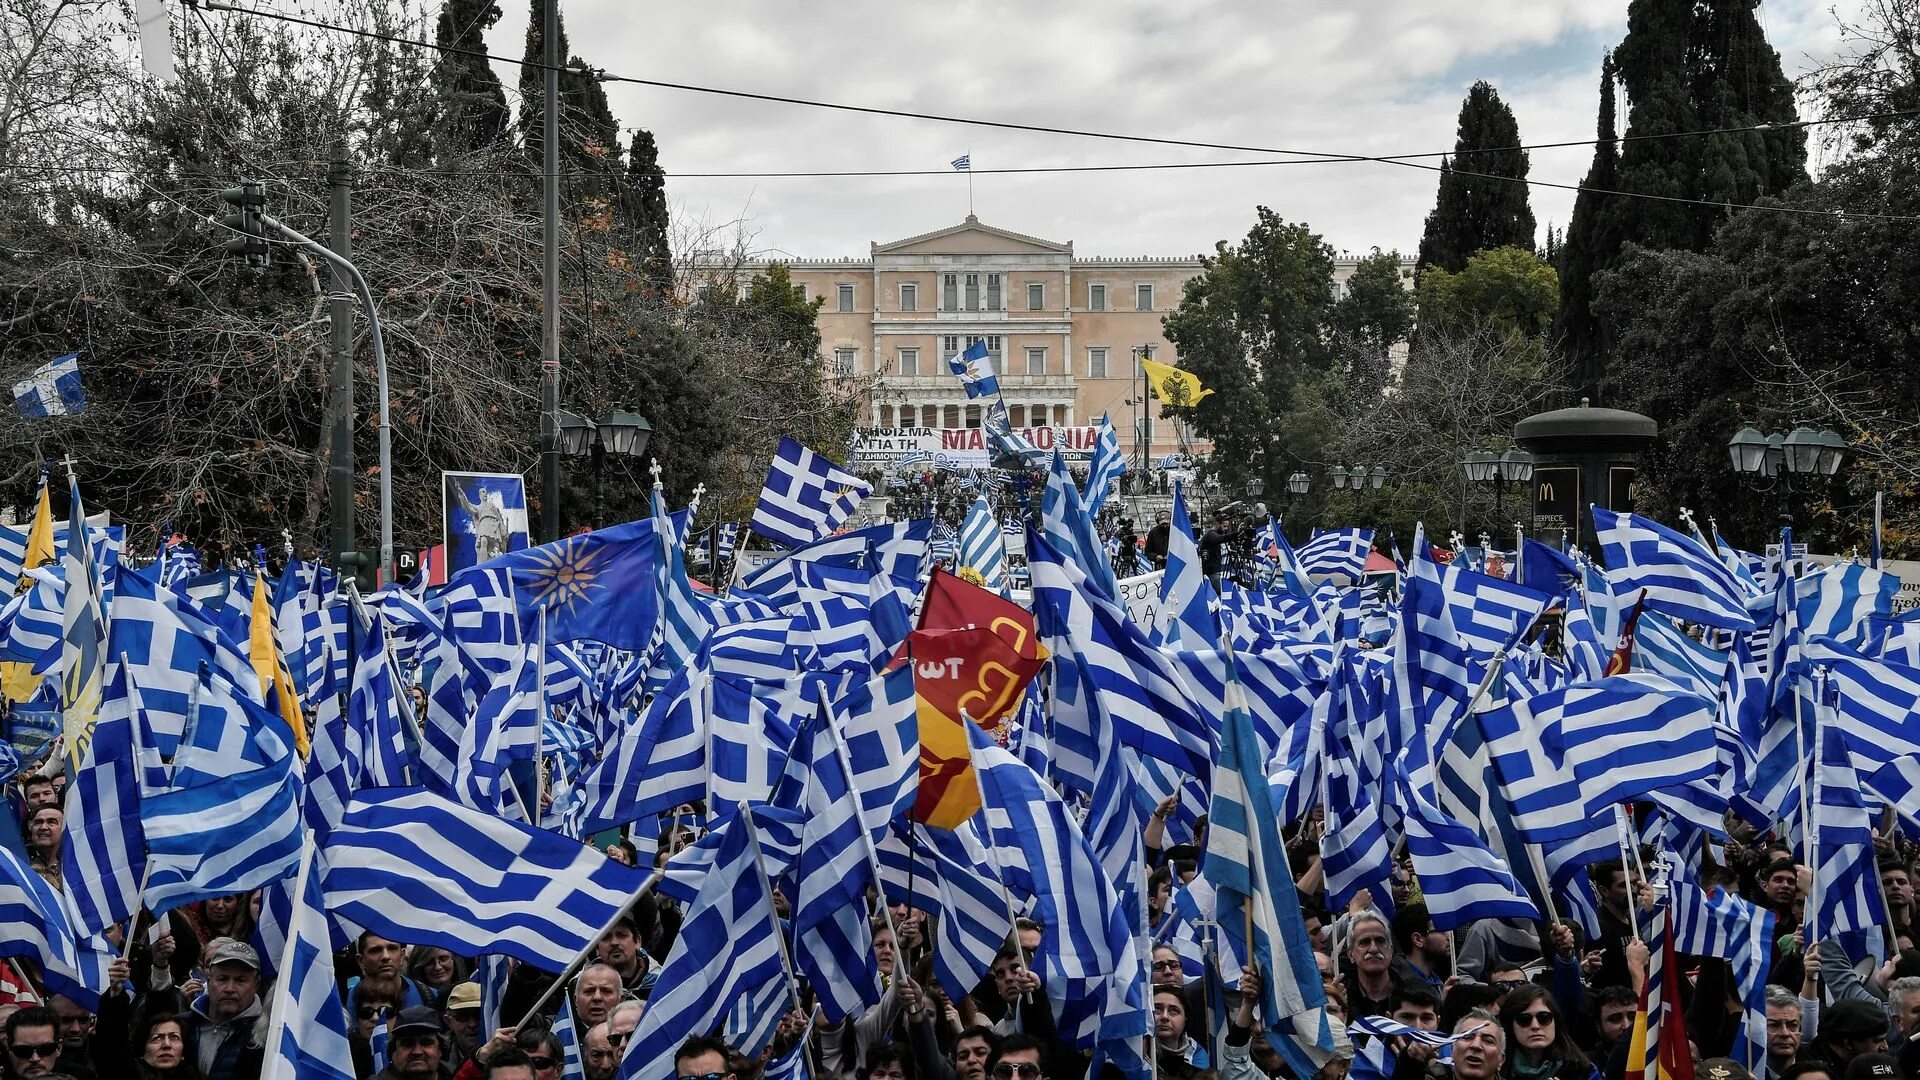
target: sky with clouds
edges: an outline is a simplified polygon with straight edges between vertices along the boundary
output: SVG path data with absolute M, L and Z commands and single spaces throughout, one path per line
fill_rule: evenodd
M 711 4 L 561 0 L 572 49 L 590 64 L 621 75 L 943 115 L 1320 153 L 1386 155 L 1450 150 L 1460 101 L 1474 80 L 1489 79 L 1513 108 L 1526 143 L 1592 138 L 1601 55 L 1624 35 L 1627 0 L 1200 0 L 1053 2 L 850 0 L 810 5 L 742 0 Z M 624 128 L 649 127 L 658 139 L 675 221 L 723 236 L 738 222 L 756 250 L 804 257 L 865 256 L 870 241 L 888 241 L 957 223 L 968 211 L 968 180 L 960 174 L 884 178 L 702 179 L 676 173 L 937 169 L 966 152 L 977 169 L 1272 159 L 1273 155 L 1170 147 L 889 118 L 611 83 L 608 97 Z M 1245 234 L 1257 203 L 1314 227 L 1338 250 L 1415 249 L 1437 182 L 1430 171 L 1366 162 L 1160 171 L 974 176 L 972 205 L 982 221 L 1075 245 L 1077 255 L 1193 254 Z M 1838 23 L 1864 0 L 1765 0 L 1759 12 L 1790 77 L 1804 72 L 1837 47 Z M 1573 185 L 1587 172 L 1588 147 L 1535 151 L 1532 176 Z M 503 0 L 508 15 L 489 34 L 492 52 L 520 54 L 529 4 Z M 1564 226 L 1574 193 L 1534 187 L 1536 219 Z M 516 87 L 518 70 L 501 63 L 502 80 Z

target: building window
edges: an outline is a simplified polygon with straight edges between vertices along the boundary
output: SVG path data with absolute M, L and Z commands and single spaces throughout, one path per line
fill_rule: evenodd
M 1044 311 L 1044 283 L 1028 283 L 1027 288 L 1027 308 L 1031 311 Z
M 915 377 L 919 375 L 919 348 L 902 348 L 898 350 L 899 366 L 899 375 L 907 377 Z
M 942 274 L 942 292 L 941 311 L 953 311 L 959 309 L 958 292 L 959 275 L 954 273 Z
M 950 428 L 960 428 L 960 408 L 957 404 L 945 406 L 943 412 L 944 426 Z
M 931 428 L 939 426 L 938 407 L 933 405 L 926 405 L 921 408 L 921 426 Z
M 970 428 L 979 428 L 981 424 L 981 406 L 973 404 L 965 406 L 965 427 Z
M 1107 310 L 1107 286 L 1103 283 L 1091 283 L 1089 287 L 1089 302 L 1088 306 L 1090 311 L 1102 312 Z
M 1104 347 L 1097 347 L 1088 349 L 1088 365 L 1087 374 L 1089 378 L 1103 379 L 1108 377 L 1108 349 Z
M 883 404 L 876 406 L 876 425 L 885 429 L 893 426 L 893 407 Z
M 1008 408 L 1009 416 L 1009 426 L 1015 428 L 1022 428 L 1026 426 L 1025 420 L 1026 412 L 1025 405 L 1013 405 Z
M 1026 375 L 1046 375 L 1046 349 L 1042 347 L 1029 347 L 1025 349 L 1026 357 Z
M 972 311 L 980 311 L 980 275 L 976 273 L 969 273 L 964 275 L 965 299 L 965 310 Z
M 855 311 L 855 288 L 853 284 L 838 284 L 837 291 L 838 311 L 842 313 L 850 313 Z
M 909 312 L 917 310 L 917 284 L 903 284 L 899 286 L 900 304 L 900 310 Z
M 1065 405 L 1056 405 L 1054 408 L 1054 422 L 1055 426 L 1066 427 L 1069 423 L 1069 407 Z
M 700 302 L 704 302 L 708 300 L 712 287 L 710 284 L 702 283 L 696 286 L 695 292 L 696 300 Z
M 998 273 L 989 273 L 987 277 L 987 310 L 994 311 L 1004 310 L 1002 284 L 1003 286 L 1003 275 Z
M 944 335 L 941 339 L 941 357 L 946 360 L 950 360 L 958 356 L 962 348 L 960 336 L 955 335 Z
M 800 298 L 804 302 L 809 302 L 811 298 L 810 291 L 810 287 L 806 282 L 802 282 L 795 285 Z
M 857 351 L 852 348 L 836 348 L 834 354 L 833 375 L 837 378 L 849 378 L 855 374 L 856 357 Z
M 1144 311 L 1152 311 L 1154 307 L 1154 286 L 1150 284 L 1136 284 L 1136 302 L 1137 310 Z

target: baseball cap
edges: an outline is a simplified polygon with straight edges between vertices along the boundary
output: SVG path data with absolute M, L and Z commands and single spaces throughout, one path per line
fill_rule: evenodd
M 406 1007 L 400 1011 L 390 1030 L 391 1034 L 396 1036 L 408 1031 L 427 1031 L 437 1034 L 443 1033 L 445 1029 L 442 1019 L 432 1008 L 422 1005 Z
M 482 1007 L 482 995 L 481 988 L 477 982 L 467 981 L 455 985 L 450 991 L 446 1005 L 446 1010 L 476 1009 Z
M 1894 1057 L 1884 1053 L 1867 1053 L 1855 1057 L 1848 1065 L 1845 1075 L 1846 1080 L 1900 1080 L 1902 1074 Z
M 1697 1071 L 1697 1080 L 1752 1080 L 1750 1072 L 1733 1059 L 1727 1058 L 1712 1058 L 1702 1062 Z
M 257 952 L 253 947 L 243 942 L 230 938 L 223 938 L 215 941 L 205 957 L 205 964 L 210 967 L 225 963 L 239 963 L 258 971 L 261 966 Z

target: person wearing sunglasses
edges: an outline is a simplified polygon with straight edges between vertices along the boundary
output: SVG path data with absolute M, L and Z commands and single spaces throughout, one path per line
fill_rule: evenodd
M 1511 990 L 1500 1002 L 1499 1011 L 1508 1049 L 1502 1075 L 1517 1080 L 1598 1080 L 1598 1070 L 1572 1040 L 1561 1012 L 1551 993 L 1542 987 L 1529 983 Z
M 986 1073 L 989 1080 L 1046 1080 L 1046 1073 L 1042 1065 L 1044 1046 L 1038 1039 L 1022 1034 L 1014 1034 L 1005 1037 L 988 1059 Z
M 696 1036 L 688 1039 L 676 1051 L 674 1064 L 675 1080 L 732 1080 L 734 1075 L 729 1063 L 730 1055 L 729 1047 L 721 1040 L 710 1036 Z
M 59 1016 L 48 1008 L 35 1006 L 20 1009 L 8 1017 L 5 1025 L 8 1053 L 4 1077 L 25 1079 L 44 1077 L 54 1072 L 62 1049 L 58 1037 Z

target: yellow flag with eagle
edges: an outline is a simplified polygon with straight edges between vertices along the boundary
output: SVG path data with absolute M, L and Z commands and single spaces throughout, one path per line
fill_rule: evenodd
M 1140 361 L 1154 395 L 1165 404 L 1177 406 L 1192 406 L 1215 392 L 1203 387 L 1197 374 L 1143 357 Z

